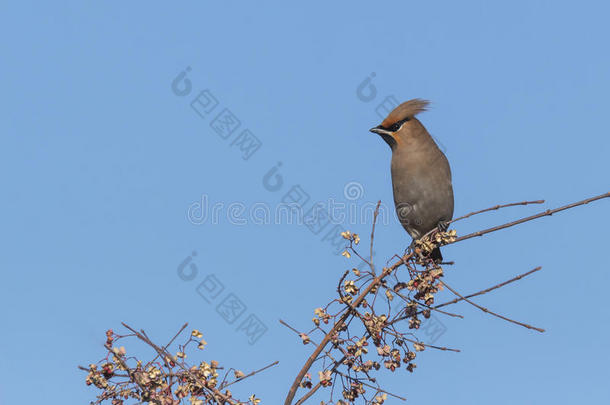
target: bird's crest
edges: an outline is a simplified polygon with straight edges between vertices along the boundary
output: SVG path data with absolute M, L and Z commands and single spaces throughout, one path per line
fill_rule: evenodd
M 395 108 L 384 120 L 381 124 L 384 128 L 388 128 L 395 123 L 403 120 L 407 118 L 411 118 L 420 113 L 421 112 L 426 111 L 429 101 L 421 99 L 414 99 L 404 102 Z

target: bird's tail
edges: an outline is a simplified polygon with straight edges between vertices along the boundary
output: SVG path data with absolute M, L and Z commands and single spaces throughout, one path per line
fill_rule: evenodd
M 437 247 L 433 249 L 430 254 L 430 258 L 434 260 L 437 263 L 444 261 L 439 247 Z

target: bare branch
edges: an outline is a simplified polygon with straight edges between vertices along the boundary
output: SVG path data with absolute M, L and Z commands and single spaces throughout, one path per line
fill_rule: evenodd
M 532 326 L 506 317 L 493 312 L 484 307 L 477 304 L 464 297 L 452 288 L 444 281 L 441 283 L 446 287 L 453 293 L 459 297 L 463 300 L 474 306 L 484 312 L 502 319 L 515 324 L 531 329 L 535 330 L 539 332 L 545 332 L 544 329 Z

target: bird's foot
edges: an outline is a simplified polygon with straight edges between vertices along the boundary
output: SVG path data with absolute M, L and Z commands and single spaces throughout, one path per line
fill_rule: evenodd
M 449 226 L 449 221 L 439 221 L 437 225 L 437 228 L 439 232 L 445 232 L 448 230 Z

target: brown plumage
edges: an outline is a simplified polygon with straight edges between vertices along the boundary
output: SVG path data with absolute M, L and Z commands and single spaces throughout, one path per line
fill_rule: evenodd
M 399 105 L 383 120 L 381 124 L 369 131 L 379 134 L 392 149 L 391 170 L 395 207 L 399 219 L 404 228 L 414 240 L 419 238 L 436 227 L 444 227 L 446 223 L 452 219 L 454 202 L 449 162 L 420 121 L 415 116 L 426 109 L 429 101 L 413 99 Z M 432 259 L 442 260 L 439 248 L 432 252 Z
M 398 106 L 385 118 L 381 124 L 382 127 L 389 128 L 391 125 L 408 117 L 413 117 L 418 114 L 426 110 L 429 103 L 428 101 L 420 99 L 413 99 L 403 103 Z

